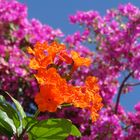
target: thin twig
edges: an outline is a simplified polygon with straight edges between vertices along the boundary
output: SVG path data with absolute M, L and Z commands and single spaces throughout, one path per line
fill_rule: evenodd
M 120 97 L 124 86 L 125 84 L 125 83 L 133 73 L 134 72 L 130 72 L 124 79 L 121 84 L 119 89 L 117 98 L 115 108 L 115 114 L 117 114 L 118 110 L 118 106 L 120 101 Z
M 140 82 L 136 82 L 138 83 L 127 83 L 123 86 L 135 86 L 140 85 Z

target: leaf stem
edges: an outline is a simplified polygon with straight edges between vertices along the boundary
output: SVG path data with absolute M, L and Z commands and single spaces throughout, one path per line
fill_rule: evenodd
M 37 110 L 34 115 L 34 117 L 36 120 L 38 116 L 40 112 L 41 111 Z

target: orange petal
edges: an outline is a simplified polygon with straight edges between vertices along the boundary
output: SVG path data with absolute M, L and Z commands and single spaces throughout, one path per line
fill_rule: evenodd
M 60 59 L 68 64 L 72 64 L 73 60 L 72 59 L 66 52 L 67 51 L 61 51 L 59 55 L 59 57 Z
M 33 58 L 29 60 L 31 61 L 30 62 L 29 67 L 32 69 L 38 70 L 36 69 L 40 68 L 39 62 L 34 58 Z
M 91 64 L 91 60 L 88 58 L 81 57 L 77 52 L 73 51 L 71 51 L 72 58 L 74 62 L 74 65 L 75 69 L 81 66 L 87 66 L 87 67 Z

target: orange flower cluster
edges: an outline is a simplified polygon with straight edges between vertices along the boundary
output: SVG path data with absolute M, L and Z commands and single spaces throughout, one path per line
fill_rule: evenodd
M 54 66 L 55 66 L 54 60 L 56 57 L 59 58 L 59 61 L 66 62 L 67 64 L 71 64 L 73 68 L 72 71 L 76 70 L 79 67 L 85 65 L 83 66 L 88 66 L 91 64 L 91 60 L 88 58 L 84 58 L 80 56 L 77 52 L 73 51 L 71 51 L 70 56 L 66 51 L 66 47 L 62 44 L 56 43 L 58 42 L 54 42 L 49 45 L 46 43 L 37 43 L 34 47 L 34 49 L 28 48 L 28 52 L 33 56 L 30 60 L 30 68 L 37 70 L 37 72 L 35 75 L 40 87 L 40 91 L 35 97 L 35 102 L 37 103 L 39 110 L 43 112 L 45 111 L 54 112 L 56 111 L 59 106 L 60 108 L 62 104 L 67 103 L 74 105 L 75 107 L 84 108 L 90 110 L 91 114 L 91 117 L 93 121 L 97 118 L 98 114 L 97 112 L 101 109 L 102 105 L 102 100 L 99 94 L 99 88 L 97 83 L 98 81 L 96 77 L 90 77 L 92 76 L 87 77 L 86 81 L 85 82 L 85 86 L 80 87 L 78 86 L 69 85 L 65 79 L 61 77 Z M 48 65 L 52 65 L 52 67 L 50 66 Z

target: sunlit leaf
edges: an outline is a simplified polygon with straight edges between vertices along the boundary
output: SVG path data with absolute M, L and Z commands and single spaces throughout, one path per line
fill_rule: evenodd
M 5 112 L 6 112 L 6 113 L 10 119 L 12 119 L 17 129 L 20 125 L 20 119 L 17 112 L 15 112 L 17 111 L 13 109 L 15 108 L 12 108 L 10 104 L 7 103 L 3 104 L 0 102 L 0 109 Z
M 9 94 L 7 95 L 11 98 L 15 105 L 21 116 L 21 118 L 27 117 L 26 116 L 26 115 L 22 107 L 19 102 L 15 99 L 7 92 L 4 93 Z
M 38 120 L 37 120 L 32 117 L 25 117 L 22 121 L 24 130 L 26 127 L 27 129 L 27 131 L 32 128 L 32 126 L 38 123 Z
M 47 119 L 49 120 L 44 120 L 37 123 L 31 128 L 33 129 L 30 129 L 29 134 L 30 139 L 32 140 L 36 139 L 37 140 L 65 140 L 69 135 L 80 136 L 80 132 L 79 131 L 71 122 L 71 121 L 64 119 Z
M 6 113 L 7 112 L 5 112 L 1 110 L 0 111 L 0 131 L 2 129 L 3 130 L 2 133 L 4 133 L 9 136 L 11 136 L 16 133 L 16 128 L 12 119 L 10 119 Z

